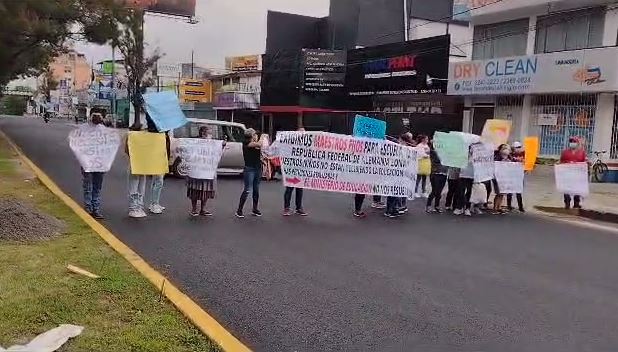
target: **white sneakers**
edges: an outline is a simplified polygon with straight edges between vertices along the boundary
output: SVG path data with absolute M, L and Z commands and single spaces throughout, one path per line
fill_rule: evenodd
M 463 210 L 461 209 L 455 209 L 453 212 L 454 215 L 461 215 L 463 214 Z
M 143 218 L 147 216 L 147 214 L 141 209 L 137 210 L 130 210 L 128 216 L 131 218 Z
M 166 208 L 158 204 L 151 204 L 149 207 L 149 211 L 153 214 L 162 214 L 165 209 Z
M 464 215 L 469 217 L 472 216 L 471 211 L 468 209 L 466 209 L 464 213 Z

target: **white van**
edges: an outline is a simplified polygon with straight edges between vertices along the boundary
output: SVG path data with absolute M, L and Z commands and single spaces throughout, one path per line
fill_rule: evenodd
M 224 121 L 211 120 L 190 118 L 188 123 L 181 127 L 168 132 L 170 139 L 170 156 L 169 160 L 170 172 L 178 177 L 185 177 L 188 173 L 187 165 L 182 160 L 177 150 L 177 144 L 176 139 L 181 138 L 199 138 L 199 128 L 203 126 L 208 126 L 214 138 L 220 140 L 225 140 L 226 144 L 222 158 L 219 164 L 218 174 L 225 175 L 238 175 L 243 173 L 244 163 L 242 144 L 246 128 L 243 124 Z

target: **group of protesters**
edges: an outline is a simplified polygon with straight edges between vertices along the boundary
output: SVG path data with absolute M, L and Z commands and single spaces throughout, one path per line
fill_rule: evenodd
M 518 212 L 525 212 L 522 194 L 503 194 L 495 178 L 482 182 L 475 182 L 474 164 L 471 156 L 465 168 L 456 168 L 443 165 L 440 157 L 429 137 L 425 135 L 414 136 L 409 132 L 399 136 L 397 143 L 415 148 L 419 156 L 414 194 L 409 197 L 400 197 L 372 195 L 371 208 L 384 210 L 385 217 L 396 218 L 408 213 L 408 200 L 416 198 L 426 199 L 425 211 L 431 214 L 449 211 L 456 215 L 470 216 L 487 212 L 494 214 L 505 214 L 514 210 L 513 203 L 513 195 L 516 199 Z M 252 198 L 251 215 L 258 217 L 262 215 L 259 207 L 260 183 L 263 176 L 263 150 L 269 146 L 254 129 L 247 129 L 243 143 L 244 168 L 243 187 L 235 214 L 239 218 L 244 218 L 244 208 L 250 194 Z M 133 175 L 129 169 L 128 197 L 129 201 L 129 218 L 142 218 L 147 216 L 146 209 L 152 214 L 162 214 L 165 209 L 160 202 L 161 191 L 164 183 L 164 175 Z M 199 179 L 187 177 L 186 184 L 187 190 L 186 194 L 191 204 L 190 215 L 195 217 L 200 216 L 213 216 L 206 208 L 207 201 L 214 198 L 216 194 L 216 173 L 214 179 Z M 97 219 L 103 218 L 100 208 L 100 199 L 103 176 L 102 172 L 85 172 L 82 168 L 83 178 L 84 204 L 86 210 Z M 304 217 L 308 215 L 303 206 L 303 188 L 285 187 L 283 194 L 283 216 L 299 215 Z M 511 144 L 503 144 L 494 149 L 494 161 L 524 163 L 525 151 L 520 141 Z M 574 137 L 560 159 L 564 163 L 585 161 L 585 152 L 579 147 L 579 143 Z M 353 216 L 360 218 L 366 217 L 363 204 L 367 194 L 355 194 Z M 209 139 L 213 138 L 208 127 L 200 127 L 199 138 Z M 91 124 L 102 125 L 101 113 L 96 112 L 91 115 Z M 571 198 L 568 194 L 564 196 L 565 207 L 570 207 Z M 146 188 L 149 184 L 149 204 L 145 209 Z M 575 196 L 574 207 L 580 207 L 581 197 Z M 166 144 L 168 156 L 170 147 L 168 134 L 164 133 L 166 137 Z M 132 126 L 132 130 L 141 130 L 141 125 L 137 123 Z M 155 128 L 149 125 L 148 132 L 159 133 Z M 125 152 L 131 158 L 127 141 Z M 294 210 L 292 210 L 292 196 L 295 192 Z M 442 205 L 443 193 L 446 193 L 445 201 Z M 473 143 L 470 147 L 470 156 L 472 152 Z M 429 182 L 430 191 L 428 191 L 427 178 Z

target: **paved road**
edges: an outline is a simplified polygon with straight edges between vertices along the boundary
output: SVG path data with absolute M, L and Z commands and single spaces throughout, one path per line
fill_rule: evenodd
M 312 213 L 308 218 L 280 217 L 281 184 L 270 183 L 263 186 L 263 218 L 236 219 L 232 216 L 241 187 L 239 178 L 220 179 L 219 197 L 214 204 L 215 218 L 202 221 L 189 221 L 183 181 L 167 178 L 162 199 L 168 210 L 164 215 L 133 222 L 126 217 L 126 160 L 120 156 L 105 180 L 104 211 L 108 218 L 104 224 L 150 263 L 162 271 L 244 342 L 257 351 L 607 351 L 618 346 L 618 239 L 616 235 L 526 216 L 487 216 L 469 219 L 447 215 L 425 215 L 419 203 L 408 217 L 392 221 L 372 213 L 368 219 L 358 220 L 350 216 L 351 196 L 311 192 L 306 195 L 306 209 Z M 57 122 L 45 125 L 41 121 L 3 118 L 0 127 L 45 171 L 71 196 L 80 199 L 79 168 L 67 146 L 66 139 L 70 126 Z

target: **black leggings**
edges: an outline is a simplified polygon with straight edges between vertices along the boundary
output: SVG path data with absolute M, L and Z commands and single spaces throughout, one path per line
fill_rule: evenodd
M 441 196 L 445 186 L 447 178 L 447 176 L 442 174 L 433 174 L 429 176 L 432 189 L 431 193 L 427 200 L 426 206 L 429 207 L 431 206 L 433 200 L 435 200 L 434 208 L 438 208 L 440 205 Z
M 356 194 L 354 198 L 354 202 L 355 210 L 356 213 L 360 213 L 362 211 L 362 207 L 365 197 L 365 195 L 363 194 Z
M 419 184 L 421 184 L 422 188 L 421 188 L 423 193 L 427 192 L 426 191 L 426 187 L 427 175 L 418 175 L 416 181 L 415 193 L 418 193 L 419 189 Z
M 456 203 L 455 199 L 458 191 L 459 183 L 459 179 L 448 179 L 448 189 L 447 193 L 445 206 L 447 207 L 451 207 L 455 205 Z
M 468 178 L 460 178 L 460 182 L 458 195 L 456 203 L 454 206 L 455 209 L 470 209 L 470 202 L 472 191 L 473 181 L 475 180 Z
M 518 204 L 518 209 L 521 211 L 525 210 L 524 209 L 523 202 L 523 198 L 521 193 L 517 193 L 516 196 Z M 513 209 L 512 204 L 512 198 L 513 194 L 508 194 L 507 197 L 507 206 L 509 209 Z

